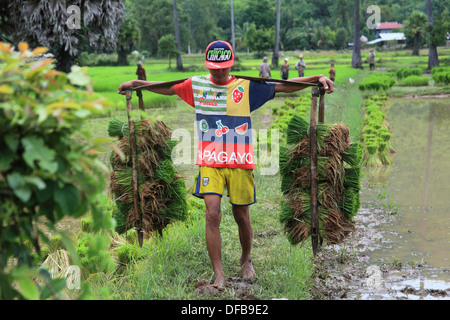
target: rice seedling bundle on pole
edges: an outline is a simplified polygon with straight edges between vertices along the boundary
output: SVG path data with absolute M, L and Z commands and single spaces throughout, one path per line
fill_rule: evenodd
M 138 199 L 140 215 L 136 215 L 133 196 L 133 171 L 131 147 L 130 141 L 131 139 L 129 123 L 116 119 L 112 119 L 109 124 L 108 129 L 109 136 L 119 138 L 118 152 L 112 152 L 110 160 L 112 169 L 110 186 L 115 198 L 116 206 L 114 212 L 114 217 L 117 221 L 116 232 L 123 233 L 139 224 L 142 232 L 150 233 L 154 231 L 161 231 L 171 222 L 177 220 L 185 220 L 187 216 L 186 190 L 185 183 L 172 161 L 171 157 L 172 151 L 177 142 L 171 139 L 171 130 L 161 121 L 151 122 L 148 118 L 136 123 L 134 133 L 136 144 L 136 152 L 138 187 Z M 136 221 L 140 217 L 142 221 Z
M 294 115 L 288 125 L 286 132 L 286 145 L 280 148 L 281 189 L 284 195 L 279 219 L 284 225 L 285 231 L 291 244 L 297 244 L 308 239 L 315 230 L 311 225 L 314 221 L 313 214 L 317 212 L 317 231 L 320 244 L 325 240 L 331 244 L 341 243 L 354 229 L 353 218 L 360 208 L 360 169 L 362 157 L 361 144 L 351 142 L 348 127 L 341 123 L 333 125 L 319 123 L 313 127 L 303 116 Z M 324 114 L 319 112 L 319 120 Z M 311 132 L 315 133 L 315 137 L 311 136 Z M 311 117 L 311 123 L 315 118 Z M 310 162 L 316 162 L 315 166 Z M 318 203 L 315 209 L 314 203 Z M 317 186 L 313 185 L 316 180 Z M 317 201 L 313 200 L 316 195 Z M 312 180 L 312 169 L 314 175 Z M 315 140 L 315 144 L 310 143 Z

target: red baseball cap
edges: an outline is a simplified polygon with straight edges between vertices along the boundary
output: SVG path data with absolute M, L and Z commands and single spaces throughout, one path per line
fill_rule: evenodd
M 234 63 L 234 55 L 232 47 L 228 42 L 219 40 L 220 41 L 215 41 L 210 43 L 207 48 L 205 54 L 205 64 L 208 69 L 222 69 L 231 67 Z

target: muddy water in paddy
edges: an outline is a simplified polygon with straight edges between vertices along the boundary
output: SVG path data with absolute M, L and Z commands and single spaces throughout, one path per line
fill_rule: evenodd
M 347 242 L 340 246 L 326 247 L 321 257 L 324 268 L 329 268 L 330 273 L 328 277 L 322 276 L 319 286 L 329 299 L 450 299 L 450 99 L 391 99 L 387 120 L 392 130 L 392 143 L 397 152 L 393 158 L 393 165 L 387 168 L 365 169 L 361 194 L 362 206 L 357 218 L 357 230 Z
M 450 100 L 392 100 L 388 120 L 392 128 L 393 134 L 392 142 L 398 152 L 393 159 L 394 163 L 392 170 L 387 174 L 386 191 L 398 205 L 400 214 L 393 236 L 388 238 L 398 239 L 398 245 L 392 249 L 399 259 L 417 259 L 417 255 L 422 256 L 430 264 L 439 268 L 450 268 L 450 118 Z

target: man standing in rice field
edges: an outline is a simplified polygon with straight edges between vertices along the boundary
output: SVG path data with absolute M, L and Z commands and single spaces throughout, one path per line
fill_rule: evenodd
M 303 59 L 303 54 L 301 54 L 299 55 L 299 59 L 296 63 L 294 68 L 298 70 L 298 73 L 299 77 L 304 77 L 304 70 L 306 67 L 306 65 Z
M 376 56 L 373 48 L 372 50 L 371 48 L 368 59 L 369 65 L 371 71 L 375 70 L 375 56 Z
M 211 74 L 202 76 L 195 76 L 175 85 L 154 87 L 150 86 L 144 89 L 163 95 L 177 95 L 194 108 L 196 115 L 196 126 L 199 141 L 196 162 L 199 167 L 199 173 L 193 195 L 204 199 L 206 210 L 206 228 L 205 235 L 207 248 L 214 272 L 214 282 L 211 286 L 220 289 L 225 288 L 226 278 L 222 268 L 220 227 L 221 217 L 221 200 L 226 186 L 233 214 L 238 227 L 242 253 L 240 261 L 244 279 L 255 278 L 256 274 L 251 261 L 251 252 L 253 232 L 248 206 L 256 202 L 255 185 L 252 171 L 255 167 L 252 140 L 251 113 L 273 98 L 277 92 L 289 93 L 304 89 L 307 85 L 247 80 L 238 78 L 230 74 L 234 61 L 234 53 L 231 45 L 224 41 L 214 41 L 208 45 L 205 55 L 205 64 Z M 289 79 L 295 82 L 322 83 L 326 93 L 333 93 L 333 81 L 322 75 L 307 77 Z M 118 94 L 125 94 L 129 88 L 164 83 L 160 81 L 150 81 L 132 80 L 119 85 Z
M 280 74 L 281 78 L 284 80 L 288 80 L 289 75 L 289 71 L 288 58 L 285 58 L 284 63 L 281 67 Z
M 142 61 L 138 61 L 137 65 L 137 69 L 136 74 L 138 76 L 138 80 L 142 80 L 146 81 L 147 80 L 145 68 L 144 70 Z M 137 90 L 137 95 L 138 97 L 142 97 L 142 93 L 140 89 Z
M 331 64 L 329 72 L 329 76 L 330 80 L 334 82 L 335 81 L 336 73 L 335 67 L 334 64 Z
M 268 63 L 268 58 L 266 57 L 263 58 L 263 62 L 260 66 L 259 77 L 266 78 L 271 78 L 271 72 L 270 67 Z

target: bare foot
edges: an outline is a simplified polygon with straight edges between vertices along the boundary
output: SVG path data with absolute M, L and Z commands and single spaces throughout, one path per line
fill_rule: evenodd
M 219 275 L 221 276 L 215 276 L 214 283 L 208 286 L 215 288 L 219 290 L 223 290 L 225 288 L 226 280 L 224 275 Z
M 246 279 L 256 278 L 256 274 L 251 262 L 251 259 L 247 261 L 246 260 L 243 264 L 241 260 L 241 266 L 243 274 L 243 278 Z

